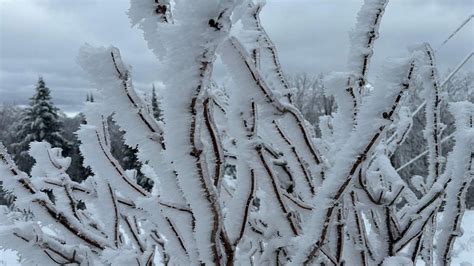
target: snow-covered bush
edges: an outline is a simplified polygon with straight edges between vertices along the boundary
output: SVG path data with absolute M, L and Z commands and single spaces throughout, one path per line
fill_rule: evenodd
M 173 1 L 159 0 L 132 0 L 129 17 L 144 33 L 144 38 L 164 67 L 156 73 L 164 85 L 161 120 L 157 121 L 148 107 L 133 89 L 132 72 L 122 59 L 117 48 L 96 48 L 86 45 L 81 50 L 78 60 L 99 92 L 94 103 L 88 103 L 85 112 L 87 122 L 78 132 L 85 164 L 91 167 L 94 175 L 81 183 L 72 182 L 66 172 L 71 160 L 61 157 L 61 151 L 44 142 L 31 143 L 30 155 L 37 160 L 30 177 L 17 169 L 4 148 L 0 148 L 0 176 L 6 189 L 16 196 L 16 207 L 33 211 L 34 219 L 26 222 L 18 220 L 13 213 L 1 228 L 0 246 L 18 250 L 26 263 L 151 265 L 158 261 L 174 265 L 216 264 L 241 265 L 315 264 L 390 265 L 396 262 L 412 263 L 420 256 L 428 263 L 449 264 L 452 243 L 461 232 L 459 227 L 467 184 L 472 177 L 474 131 L 472 127 L 474 105 L 469 102 L 452 103 L 451 110 L 456 119 L 455 146 L 446 159 L 442 157 L 440 134 L 444 128 L 439 119 L 440 90 L 433 51 L 428 44 L 421 45 L 403 58 L 388 61 L 382 74 L 372 83 L 367 79 L 374 44 L 387 0 L 366 0 L 359 13 L 355 29 L 351 35 L 351 50 L 347 72 L 332 74 L 326 81 L 326 94 L 334 97 L 338 108 L 335 113 L 320 118 L 321 137 L 317 138 L 293 103 L 292 92 L 282 72 L 275 48 L 259 21 L 262 2 L 226 0 Z M 390 157 L 404 141 L 411 127 L 411 112 L 403 103 L 414 79 L 422 80 L 426 104 L 426 127 L 424 132 L 429 160 L 429 175 L 409 178 L 413 184 L 407 184 L 390 163 Z M 107 118 L 110 114 L 124 131 L 127 145 L 138 148 L 138 157 L 142 164 L 141 173 L 155 182 L 151 193 L 143 189 L 135 182 L 136 171 L 125 171 L 111 154 Z M 218 90 L 213 78 L 213 67 L 218 56 L 224 65 L 230 80 L 225 92 Z M 227 178 L 224 174 L 225 163 L 237 166 L 235 179 Z M 448 214 L 438 223 L 435 218 L 443 203 Z

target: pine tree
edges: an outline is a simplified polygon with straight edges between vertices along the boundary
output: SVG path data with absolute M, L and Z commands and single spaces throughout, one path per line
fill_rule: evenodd
M 156 94 L 156 90 L 154 85 L 153 83 L 152 93 L 152 97 L 151 102 L 153 115 L 156 120 L 159 120 L 160 115 L 160 111 L 158 103 L 157 95 Z
M 58 113 L 59 109 L 52 104 L 50 90 L 46 85 L 42 77 L 40 77 L 35 88 L 36 92 L 32 98 L 30 98 L 30 106 L 25 110 L 24 115 L 17 128 L 17 138 L 19 142 L 12 144 L 12 148 L 15 154 L 15 159 L 19 167 L 24 171 L 29 172 L 35 161 L 28 155 L 29 144 L 34 141 L 47 141 L 54 147 L 59 147 L 63 149 L 63 153 L 68 153 L 69 145 L 62 135 L 62 128 L 63 126 Z

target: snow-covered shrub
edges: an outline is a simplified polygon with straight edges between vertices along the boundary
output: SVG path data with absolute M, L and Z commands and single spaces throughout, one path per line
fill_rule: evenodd
M 133 0 L 129 15 L 132 23 L 143 30 L 145 40 L 164 67 L 156 73 L 164 85 L 161 121 L 156 120 L 148 107 L 133 89 L 132 72 L 122 59 L 117 48 L 96 48 L 86 45 L 81 50 L 78 60 L 99 92 L 95 102 L 87 104 L 85 112 L 87 122 L 78 132 L 85 164 L 91 167 L 94 175 L 81 183 L 72 182 L 66 172 L 71 160 L 60 156 L 61 151 L 44 142 L 31 143 L 30 155 L 37 160 L 30 177 L 17 169 L 4 148 L 0 148 L 0 175 L 6 189 L 16 196 L 16 207 L 33 211 L 34 221 L 22 222 L 13 217 L 1 227 L 0 246 L 19 250 L 26 263 L 151 265 L 158 261 L 174 265 L 227 265 L 330 264 L 373 265 L 410 264 L 420 256 L 427 262 L 449 263 L 452 244 L 460 230 L 466 184 L 472 177 L 474 133 L 472 126 L 474 106 L 468 102 L 452 104 L 451 110 L 456 119 L 455 146 L 446 159 L 442 157 L 440 134 L 444 127 L 439 120 L 439 104 L 441 100 L 433 50 L 426 43 L 414 49 L 406 57 L 387 61 L 382 74 L 372 83 L 367 79 L 374 44 L 387 0 L 366 0 L 358 16 L 356 27 L 351 36 L 350 62 L 346 72 L 332 74 L 326 81 L 327 95 L 334 97 L 338 108 L 335 113 L 320 118 L 321 137 L 317 138 L 293 103 L 292 92 L 282 72 L 275 47 L 260 24 L 259 13 L 263 5 L 260 1 L 208 0 L 191 1 Z M 429 160 L 429 175 L 412 178 L 420 192 L 415 193 L 391 164 L 389 158 L 405 140 L 412 123 L 411 111 L 403 104 L 415 78 L 421 79 L 425 90 L 426 122 L 425 135 Z M 131 147 L 137 147 L 143 175 L 156 182 L 151 193 L 143 189 L 135 182 L 136 171 L 125 171 L 111 154 L 107 117 L 113 114 L 114 121 L 125 131 L 125 143 Z M 230 79 L 225 93 L 217 91 L 213 78 L 213 66 L 219 56 Z M 225 178 L 224 169 L 226 163 L 236 166 L 236 179 Z M 436 218 L 443 201 L 450 213 L 437 223 Z

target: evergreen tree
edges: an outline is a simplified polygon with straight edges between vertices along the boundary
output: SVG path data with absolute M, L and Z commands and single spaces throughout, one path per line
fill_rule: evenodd
M 158 120 L 160 119 L 160 111 L 158 103 L 157 95 L 156 94 L 156 90 L 154 85 L 153 83 L 152 94 L 151 104 L 152 106 L 152 112 L 155 119 Z
M 11 105 L 0 105 L 0 140 L 6 147 L 18 141 L 14 133 L 17 130 L 14 126 L 16 122 L 21 120 L 23 114 L 23 110 L 17 106 Z
M 29 144 L 34 141 L 47 141 L 54 147 L 58 147 L 62 148 L 64 153 L 68 153 L 69 145 L 62 135 L 62 123 L 58 113 L 59 109 L 52 104 L 50 93 L 50 89 L 46 85 L 43 79 L 40 76 L 36 88 L 35 87 L 36 92 L 32 98 L 30 98 L 30 106 L 25 110 L 24 115 L 17 128 L 16 135 L 19 142 L 12 144 L 12 148 L 15 154 L 14 158 L 22 171 L 30 172 L 30 171 L 34 161 L 28 154 Z
M 0 141 L 6 146 L 10 145 L 17 141 L 13 133 L 15 130 L 13 124 L 20 119 L 22 114 L 22 110 L 18 107 L 11 105 L 0 105 Z M 0 205 L 4 205 L 11 206 L 14 197 L 11 196 L 2 189 L 2 182 L 0 182 Z

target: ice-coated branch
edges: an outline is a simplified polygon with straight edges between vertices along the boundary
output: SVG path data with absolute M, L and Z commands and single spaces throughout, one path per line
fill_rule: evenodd
M 95 230 L 91 230 L 90 225 L 82 223 L 80 219 L 65 210 L 57 208 L 62 206 L 58 206 L 50 200 L 46 193 L 36 187 L 42 183 L 30 179 L 27 175 L 19 170 L 13 162 L 2 145 L 0 148 L 0 168 L 3 185 L 6 190 L 16 196 L 15 204 L 18 208 L 32 211 L 34 217 L 37 221 L 41 221 L 44 226 L 49 225 L 54 226 L 59 232 L 61 237 L 66 237 L 68 244 L 74 245 L 81 244 L 92 250 L 101 251 L 108 247 L 108 241 Z M 50 150 L 41 143 L 35 144 L 47 148 L 42 150 L 48 152 L 55 152 Z M 43 243 L 36 246 L 41 249 L 45 249 L 45 244 Z M 31 236 L 25 235 L 26 242 L 30 242 Z M 15 235 L 15 230 L 9 230 L 9 234 Z M 21 236 L 21 230 L 16 234 Z M 39 234 L 44 234 L 44 232 L 36 232 Z M 9 245 L 6 242 L 2 245 Z M 65 243 L 65 239 L 60 241 Z M 54 260 L 53 255 L 50 259 Z M 50 245 L 54 247 L 54 243 Z
M 357 15 L 357 21 L 354 29 L 351 33 L 351 44 L 349 56 L 349 70 L 355 75 L 353 83 L 357 86 L 358 90 L 353 93 L 360 93 L 363 88 L 367 83 L 367 78 L 370 62 L 373 52 L 375 41 L 379 35 L 378 31 L 380 26 L 385 9 L 388 3 L 388 0 L 365 0 L 363 5 Z
M 256 3 L 252 1 L 248 1 L 248 5 L 240 19 L 243 25 L 243 32 L 240 33 L 241 39 L 245 40 L 243 44 L 246 46 L 253 60 L 256 67 L 271 85 L 271 89 L 277 94 L 286 97 L 279 99 L 286 103 L 291 103 L 292 101 L 288 82 L 283 72 L 277 51 L 275 46 L 263 27 L 260 18 L 260 13 L 264 4 L 261 0 Z
M 34 222 L 18 222 L 13 226 L 4 226 L 0 227 L 0 245 L 15 246 L 22 255 L 23 259 L 22 263 L 26 265 L 36 265 L 39 263 L 47 265 L 56 265 L 75 264 L 82 265 L 92 264 L 97 258 L 95 254 L 85 246 L 71 245 L 56 237 L 47 234 Z
M 427 99 L 426 112 L 426 127 L 424 134 L 428 144 L 429 150 L 428 155 L 429 165 L 427 182 L 428 188 L 439 178 L 441 169 L 441 139 L 440 141 L 441 133 L 440 108 L 441 100 L 440 95 L 439 78 L 437 73 L 436 64 L 433 51 L 428 44 L 424 44 L 423 50 L 424 54 L 422 60 L 424 61 L 421 65 L 422 71 L 422 75 L 424 79 L 423 84 L 425 88 L 425 98 Z
M 474 176 L 473 162 L 474 158 L 474 132 L 473 128 L 474 106 L 471 102 L 461 102 L 452 104 L 451 103 L 450 110 L 456 118 L 456 126 L 455 137 L 456 143 L 453 152 L 449 155 L 448 160 L 447 171 L 451 172 L 452 179 L 447 188 L 443 215 L 441 221 L 439 222 L 440 232 L 437 239 L 436 254 L 436 261 L 438 265 L 449 265 L 451 262 L 453 245 L 456 238 L 462 235 L 461 220 L 465 210 L 465 204 L 464 200 L 467 189 Z
M 367 78 L 370 65 L 370 60 L 373 54 L 373 50 L 375 42 L 378 37 L 378 30 L 380 26 L 385 9 L 388 3 L 388 0 L 366 0 L 358 12 L 356 25 L 350 36 L 350 49 L 347 68 L 346 72 L 333 74 L 327 78 L 326 83 L 328 89 L 325 93 L 334 96 L 338 108 L 333 120 L 333 129 L 335 138 L 335 142 L 328 152 L 329 156 L 336 154 L 340 148 L 349 137 L 350 133 L 358 122 L 358 117 L 360 110 L 361 101 L 366 93 L 365 87 L 368 83 Z
M 221 56 L 227 67 L 233 73 L 233 80 L 236 82 L 244 82 L 250 86 L 245 93 L 243 92 L 235 95 L 235 100 L 242 103 L 244 107 L 250 108 L 250 104 L 253 100 L 259 107 L 260 111 L 266 114 L 272 114 L 273 119 L 266 119 L 264 124 L 260 123 L 260 131 L 266 134 L 272 134 L 273 137 L 269 139 L 269 144 L 277 143 L 281 152 L 286 155 L 285 158 L 288 162 L 288 166 L 294 171 L 307 171 L 297 175 L 303 177 L 311 173 L 313 182 L 320 183 L 322 177 L 319 176 L 319 170 L 315 167 L 321 163 L 321 159 L 315 148 L 308 129 L 300 112 L 294 106 L 284 104 L 276 98 L 264 79 L 259 73 L 252 63 L 249 56 L 239 41 L 235 38 L 232 38 L 225 43 L 222 49 L 225 51 Z M 305 190 L 311 190 L 311 186 L 305 181 L 303 183 L 297 182 L 297 184 L 308 184 Z M 242 71 L 235 71 L 240 68 L 246 69 Z M 242 111 L 248 112 L 248 110 L 243 109 Z
M 347 219 L 346 223 L 354 225 L 346 228 L 354 245 L 355 252 L 356 252 L 359 265 L 368 265 L 370 260 L 370 256 L 373 256 L 373 252 L 368 241 L 367 237 L 367 232 L 366 227 L 362 218 L 362 213 L 358 204 L 359 200 L 356 191 L 351 191 L 348 196 L 349 196 L 347 203 L 349 204 L 348 209 Z
M 164 133 L 166 148 L 164 155 L 176 172 L 178 184 L 183 193 L 187 203 L 193 211 L 200 214 L 196 219 L 194 231 L 194 237 L 198 243 L 199 259 L 202 263 L 214 263 L 218 264 L 232 259 L 233 254 L 227 234 L 223 227 L 223 216 L 218 195 L 223 166 L 223 153 L 214 122 L 211 116 L 209 96 L 209 88 L 212 82 L 212 73 L 216 49 L 229 32 L 231 25 L 230 17 L 234 8 L 238 4 L 231 1 L 226 1 L 219 3 L 212 1 L 202 1 L 198 3 L 175 2 L 173 12 L 174 23 L 160 30 L 160 25 L 153 29 L 146 26 L 153 19 L 150 15 L 149 9 L 139 7 L 138 3 L 134 3 L 130 12 L 131 18 L 142 27 L 146 40 L 157 56 L 164 58 L 164 62 L 169 70 L 173 69 L 173 73 L 167 76 L 163 71 L 161 78 L 168 89 L 163 94 Z M 211 153 L 215 159 L 208 158 Z M 181 31 L 181 35 L 173 34 Z M 181 73 L 175 73 L 179 69 Z
M 469 176 L 471 171 L 473 145 L 472 140 L 472 125 L 469 118 L 472 117 L 472 103 L 458 103 L 451 108 L 456 118 L 456 126 L 455 137 L 456 143 L 453 151 L 449 154 L 445 172 L 439 178 L 422 198 L 419 202 L 408 208 L 401 220 L 402 233 L 397 241 L 396 248 L 399 251 L 409 244 L 416 245 L 412 257 L 414 261 L 420 248 L 421 234 L 434 218 L 433 214 L 437 213 L 446 192 L 446 204 L 445 215 L 440 225 L 442 232 L 439 236 L 438 243 L 443 243 L 437 247 L 438 251 L 437 263 L 444 266 L 451 257 L 442 257 L 449 254 L 453 239 L 455 235 L 454 230 L 459 227 L 455 223 L 459 221 L 462 216 L 462 205 L 459 205 L 459 198 L 462 197 L 463 183 Z M 451 216 L 448 212 L 453 212 Z
M 428 174 L 425 183 L 425 188 L 430 188 L 433 184 L 441 175 L 442 158 L 441 149 L 441 130 L 442 126 L 441 122 L 440 109 L 441 101 L 439 79 L 436 66 L 435 55 L 433 50 L 430 45 L 425 43 L 422 48 L 423 55 L 420 55 L 420 61 L 419 66 L 422 78 L 426 102 L 427 102 L 425 110 L 426 124 L 424 132 L 424 136 L 427 141 L 428 149 Z M 422 238 L 422 254 L 423 259 L 427 264 L 431 265 L 433 260 L 433 240 L 436 228 L 434 228 L 436 219 L 437 210 L 435 210 L 432 218 L 426 225 L 426 230 Z
M 439 86 L 442 90 L 444 87 L 462 68 L 472 57 L 474 54 L 474 52 L 472 52 L 466 56 L 457 66 L 443 81 Z M 420 111 L 424 108 L 427 102 L 425 101 L 423 101 L 412 114 L 412 118 L 413 117 Z
M 409 89 L 414 69 L 414 60 L 410 59 L 404 59 L 396 63 L 386 73 L 390 73 L 390 77 L 386 77 L 385 80 L 381 81 L 385 90 L 379 89 L 369 96 L 365 104 L 361 109 L 360 115 L 365 118 L 356 127 L 336 158 L 340 158 L 334 165 L 328 175 L 327 181 L 322 186 L 321 193 L 316 196 L 315 201 L 326 207 L 317 209 L 314 213 L 304 229 L 305 233 L 294 258 L 293 264 L 310 263 L 320 250 L 325 243 L 329 226 L 335 213 L 335 207 L 342 197 L 352 182 L 354 175 L 365 160 L 370 157 L 387 126 L 389 126 L 393 116 L 398 109 L 402 95 Z
M 85 163 L 91 166 L 96 175 L 106 177 L 97 181 L 99 189 L 103 194 L 99 196 L 99 200 L 104 204 L 108 203 L 110 209 L 115 211 L 113 217 L 107 215 L 100 220 L 104 221 L 112 217 L 110 228 L 114 228 L 119 224 L 123 227 L 128 229 L 129 235 L 135 242 L 136 245 L 143 254 L 147 246 L 143 244 L 141 238 L 151 234 L 159 228 L 159 232 L 165 236 L 167 240 L 164 244 L 164 251 L 168 255 L 173 257 L 175 261 L 186 262 L 189 255 L 182 247 L 184 241 L 180 235 L 176 233 L 171 221 L 166 215 L 172 211 L 161 207 L 159 196 L 155 197 L 136 184 L 136 182 L 129 177 L 112 155 L 105 143 L 104 133 L 99 130 L 93 125 L 83 125 L 78 134 L 82 141 L 81 150 L 84 155 L 88 158 L 96 158 L 93 160 L 86 160 Z M 131 211 L 126 208 L 132 208 L 131 212 L 144 220 L 148 216 L 152 216 L 154 223 L 149 223 L 146 228 L 135 228 L 131 227 L 130 217 L 125 214 Z M 191 231 L 191 217 L 180 217 L 183 221 L 183 225 L 188 224 Z M 144 213 L 134 207 L 138 204 L 146 212 Z M 123 198 L 118 197 L 114 191 L 119 191 Z M 142 235 L 141 231 L 145 231 L 144 236 L 139 236 Z M 117 231 L 112 231 L 114 237 Z M 172 206 L 169 204 L 164 207 Z M 140 202 L 146 202 L 144 205 Z
M 86 115 L 89 123 L 99 128 L 103 128 L 104 119 L 98 114 L 108 115 L 113 113 L 120 126 L 126 131 L 125 140 L 130 146 L 138 146 L 139 150 L 138 156 L 140 160 L 155 169 L 160 169 L 159 181 L 160 187 L 156 192 L 161 200 L 186 205 L 182 192 L 178 185 L 171 167 L 162 154 L 165 147 L 161 126 L 151 115 L 147 110 L 146 106 L 133 89 L 130 71 L 123 62 L 118 49 L 114 48 L 93 48 L 89 46 L 84 46 L 81 51 L 79 61 L 90 77 L 99 91 L 98 103 L 87 106 Z M 120 189 L 129 199 L 134 200 L 141 197 L 149 197 L 148 193 L 130 179 L 110 153 L 107 146 L 106 136 L 107 132 L 93 129 L 90 133 L 94 139 L 88 142 L 93 146 L 83 152 L 96 152 L 95 147 L 100 147 L 100 155 L 108 164 L 101 164 L 102 161 L 86 161 L 101 171 L 106 170 L 102 166 L 110 165 L 109 172 L 104 174 L 111 177 L 116 176 Z M 173 210 L 166 208 L 161 210 L 167 218 L 161 228 L 167 228 L 168 240 L 175 239 L 174 244 L 182 242 L 189 246 L 195 246 L 192 234 L 192 220 L 189 216 L 175 215 Z M 197 256 L 197 252 L 190 247 L 185 252 L 180 248 L 170 248 L 170 254 L 173 258 L 185 259 L 189 256 Z M 171 224 L 176 231 L 185 232 L 184 236 L 173 232 Z M 180 218 L 181 222 L 177 226 L 173 221 Z M 83 134 L 84 138 L 90 139 L 89 134 Z M 95 154 L 90 154 L 90 158 L 94 158 Z M 161 217 L 158 211 L 157 218 Z M 172 241 L 168 244 L 173 245 Z
M 350 49 L 348 61 L 348 75 L 346 79 L 345 90 L 352 102 L 352 106 L 347 110 L 351 113 L 345 113 L 346 116 L 352 117 L 353 122 L 350 128 L 358 123 L 358 114 L 365 87 L 368 83 L 367 78 L 369 70 L 370 62 L 373 52 L 375 42 L 379 35 L 378 31 L 380 26 L 385 9 L 388 3 L 388 0 L 365 0 L 357 15 L 357 19 L 355 27 L 350 36 Z
M 229 121 L 242 121 L 242 123 L 228 124 L 228 131 L 237 141 L 236 148 L 238 152 L 237 179 L 237 191 L 236 195 L 248 195 L 251 185 L 248 174 L 250 169 L 254 169 L 255 175 L 263 177 L 257 183 L 257 188 L 265 192 L 265 197 L 259 201 L 266 207 L 261 207 L 262 219 L 270 229 L 278 232 L 279 237 L 270 237 L 275 240 L 299 234 L 300 226 L 298 220 L 305 219 L 303 215 L 298 215 L 300 211 L 304 212 L 311 208 L 304 202 L 311 199 L 316 186 L 321 180 L 319 165 L 321 160 L 316 152 L 301 115 L 293 106 L 285 105 L 277 99 L 264 78 L 260 74 L 250 56 L 241 44 L 236 38 L 231 38 L 222 45 L 220 55 L 232 78 L 229 99 L 230 105 L 227 111 Z M 278 260 L 283 259 L 281 246 L 277 245 L 266 246 L 263 255 L 258 261 L 269 263 L 276 258 L 273 254 L 280 254 Z M 238 209 L 243 209 L 246 203 L 245 197 L 234 197 L 232 205 Z M 272 216 L 262 214 L 270 211 Z M 267 217 L 274 217 L 270 221 Z M 229 232 L 234 231 L 229 227 Z M 272 147 L 278 147 L 277 151 Z M 252 243 L 258 244 L 258 240 Z M 264 117 L 263 121 L 260 116 Z

